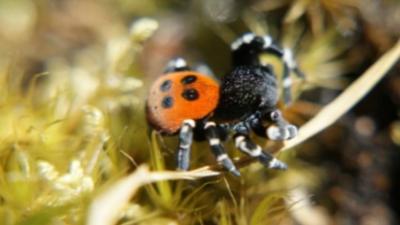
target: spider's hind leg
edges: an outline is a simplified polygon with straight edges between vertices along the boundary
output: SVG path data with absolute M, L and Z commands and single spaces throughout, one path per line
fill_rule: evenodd
M 166 74 L 169 73 L 181 71 L 188 71 L 192 69 L 188 66 L 188 65 L 185 59 L 180 57 L 175 57 L 177 58 L 172 59 L 169 61 L 164 69 L 164 73 Z
M 186 71 L 196 71 L 203 74 L 213 78 L 213 79 L 218 80 L 215 75 L 211 68 L 206 64 L 204 63 L 198 63 L 192 66 L 189 66 L 187 62 L 184 58 L 180 57 L 176 57 L 176 58 L 171 59 L 167 64 L 164 69 L 164 73 L 166 74 L 175 72 Z
M 264 151 L 263 150 L 260 146 L 255 143 L 250 139 L 249 134 L 250 130 L 248 126 L 246 126 L 243 122 L 238 124 L 234 127 L 235 133 L 234 138 L 236 147 L 241 151 L 252 157 L 256 158 L 264 165 L 269 168 L 276 169 L 287 169 L 287 165 L 281 161 L 277 159 L 270 154 Z
M 217 80 L 217 79 L 214 72 L 213 71 L 208 65 L 202 62 L 195 64 L 193 67 L 194 70 L 198 72 L 213 78 Z

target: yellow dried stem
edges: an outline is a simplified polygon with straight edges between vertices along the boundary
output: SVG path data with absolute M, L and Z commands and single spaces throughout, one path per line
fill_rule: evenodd
M 280 151 L 285 151 L 303 142 L 326 128 L 331 125 L 347 112 L 365 96 L 386 74 L 389 69 L 396 63 L 400 56 L 400 39 L 395 46 L 387 52 L 376 62 L 359 78 L 355 81 L 340 95 L 336 99 L 326 106 L 312 119 L 300 128 L 298 136 L 292 140 L 286 141 Z
M 218 172 L 204 169 L 199 169 L 186 172 L 168 171 L 150 172 L 146 166 L 140 166 L 137 170 L 127 177 L 121 179 L 94 199 L 88 211 L 87 224 L 90 225 L 111 225 L 116 223 L 119 218 L 120 213 L 141 186 L 158 181 L 173 180 L 182 180 L 180 179 L 192 180 L 204 177 L 208 177 L 218 175 Z

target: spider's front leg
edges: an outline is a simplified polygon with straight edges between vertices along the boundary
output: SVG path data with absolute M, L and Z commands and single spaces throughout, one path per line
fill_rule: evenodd
M 224 168 L 225 168 L 234 175 L 236 176 L 240 176 L 240 172 L 239 172 L 226 152 L 221 142 L 221 140 L 217 126 L 214 122 L 209 121 L 205 123 L 204 130 L 205 128 L 205 134 L 210 146 L 212 151 L 216 158 L 218 162 L 218 163 L 222 164 Z
M 236 124 L 234 128 L 235 132 L 234 137 L 236 147 L 243 152 L 252 157 L 256 158 L 264 165 L 269 168 L 276 169 L 287 169 L 287 165 L 284 163 L 275 158 L 270 154 L 266 152 L 264 152 L 262 148 L 251 140 L 249 136 L 250 130 L 250 129 L 246 123 L 242 122 L 237 124 Z
M 286 105 L 291 102 L 291 89 L 292 81 L 290 76 L 289 76 L 292 71 L 300 78 L 305 79 L 305 76 L 302 72 L 298 67 L 291 50 L 286 48 L 282 48 L 278 45 L 275 42 L 270 36 L 266 35 L 262 36 L 258 36 L 252 33 L 246 33 L 234 41 L 231 45 L 233 65 L 235 67 L 245 65 L 261 65 L 259 58 L 260 53 L 269 53 L 274 55 L 278 57 L 282 60 L 284 68 L 283 69 L 282 81 L 283 87 L 283 99 Z
M 188 170 L 190 165 L 190 155 L 191 147 L 193 139 L 193 128 L 194 128 L 196 124 L 194 120 L 189 119 L 183 121 L 179 134 L 179 145 L 178 149 L 177 158 L 178 169 L 183 170 Z

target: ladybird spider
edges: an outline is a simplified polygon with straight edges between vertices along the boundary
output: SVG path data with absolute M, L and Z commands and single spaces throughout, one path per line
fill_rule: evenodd
M 262 64 L 259 59 L 260 53 L 269 53 L 278 56 L 283 62 L 283 98 L 285 105 L 291 101 L 291 96 L 290 92 L 291 84 L 290 72 L 294 72 L 299 78 L 304 78 L 303 74 L 298 68 L 289 49 L 284 49 L 275 44 L 270 36 L 258 36 L 252 33 L 246 33 L 237 39 L 231 44 L 233 67 L 230 72 L 223 76 L 219 85 L 211 76 L 192 70 L 183 58 L 177 58 L 169 62 L 165 70 L 165 74 L 156 80 L 150 89 L 146 104 L 146 112 L 148 123 L 160 133 L 168 135 L 179 134 L 179 144 L 177 156 L 178 169 L 185 170 L 189 169 L 191 147 L 193 139 L 198 140 L 207 140 L 218 162 L 234 175 L 241 176 L 239 172 L 226 152 L 222 143 L 232 131 L 236 148 L 252 157 L 256 158 L 268 168 L 279 169 L 287 169 L 286 164 L 273 157 L 250 139 L 249 135 L 251 131 L 262 137 L 279 141 L 291 139 L 297 135 L 297 128 L 285 120 L 280 111 L 276 106 L 278 101 L 278 87 L 276 77 L 271 66 Z

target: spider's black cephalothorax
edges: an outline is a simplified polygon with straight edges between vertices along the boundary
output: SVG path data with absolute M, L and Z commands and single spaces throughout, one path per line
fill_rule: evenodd
M 234 68 L 232 72 L 231 72 L 222 79 L 220 89 L 220 98 L 219 103 L 215 111 L 214 116 L 215 119 L 230 122 L 245 119 L 261 108 L 274 108 L 278 100 L 276 79 L 270 68 L 258 65 L 242 65 Z
M 223 148 L 223 141 L 229 133 L 233 133 L 235 145 L 242 152 L 257 159 L 268 168 L 285 169 L 286 165 L 272 156 L 251 140 L 249 136 L 252 131 L 257 135 L 273 140 L 286 140 L 295 137 L 297 133 L 297 128 L 286 121 L 276 106 L 278 99 L 278 84 L 277 79 L 270 65 L 263 65 L 258 58 L 261 53 L 268 53 L 273 54 L 280 58 L 283 63 L 282 90 L 283 100 L 287 105 L 291 100 L 290 88 L 291 84 L 290 72 L 294 72 L 300 79 L 305 77 L 297 67 L 290 50 L 281 48 L 273 42 L 272 38 L 268 36 L 258 36 L 252 33 L 246 33 L 231 44 L 233 65 L 231 71 L 221 79 L 219 91 L 219 100 L 216 108 L 211 114 L 200 120 L 195 120 L 188 118 L 183 121 L 179 134 L 178 168 L 185 170 L 189 168 L 190 150 L 193 138 L 204 138 L 209 142 L 211 149 L 218 161 L 228 170 L 235 175 L 241 175 Z M 178 58 L 168 64 L 165 72 L 186 71 L 191 71 L 184 59 Z

